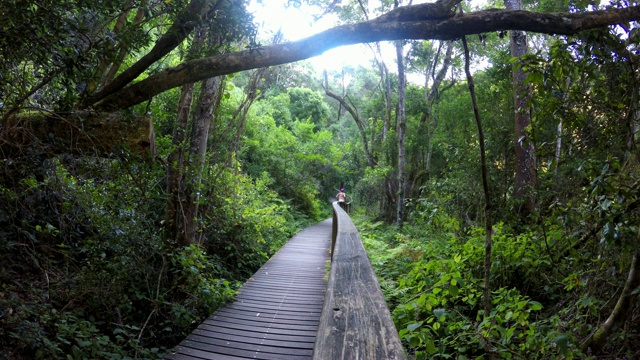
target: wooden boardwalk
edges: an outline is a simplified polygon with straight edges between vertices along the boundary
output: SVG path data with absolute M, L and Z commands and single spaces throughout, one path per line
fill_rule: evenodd
M 311 359 L 326 291 L 326 264 L 329 259 L 331 243 L 332 220 L 330 219 L 307 228 L 296 235 L 290 240 L 249 280 L 241 288 L 235 302 L 218 310 L 167 355 L 166 359 L 184 360 L 203 359 Z

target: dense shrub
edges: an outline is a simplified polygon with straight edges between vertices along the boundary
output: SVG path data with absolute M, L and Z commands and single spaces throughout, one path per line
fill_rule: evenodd
M 252 273 L 302 225 L 289 210 L 289 206 L 268 188 L 270 181 L 268 176 L 253 180 L 236 169 L 212 167 L 204 177 L 206 193 L 202 200 L 202 244 L 181 248 L 164 238 L 162 224 L 164 213 L 164 168 L 158 163 L 143 161 L 123 154 L 118 158 L 54 157 L 35 164 L 16 163 L 6 169 L 0 188 L 0 351 L 6 359 L 35 358 L 47 359 L 66 358 L 157 358 L 180 340 L 219 306 L 232 299 L 239 282 Z

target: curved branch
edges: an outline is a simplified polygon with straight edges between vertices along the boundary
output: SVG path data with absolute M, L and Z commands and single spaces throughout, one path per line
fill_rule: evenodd
M 369 149 L 366 133 L 365 127 L 356 110 L 348 103 L 343 98 L 336 94 L 331 91 L 328 86 L 327 74 L 325 70 L 324 75 L 324 82 L 322 85 L 325 91 L 326 95 L 336 100 L 350 113 L 358 128 L 361 136 L 365 153 L 367 160 L 368 165 L 373 168 L 375 165 L 375 161 Z
M 432 19 L 417 21 L 394 22 L 380 21 L 380 18 L 352 25 L 339 26 L 301 40 L 186 62 L 168 69 L 113 94 L 96 105 L 100 108 L 127 108 L 147 100 L 157 94 L 184 84 L 216 76 L 257 68 L 283 64 L 302 60 L 319 55 L 330 49 L 341 46 L 388 40 L 411 39 L 437 39 L 444 40 L 457 39 L 467 35 L 506 30 L 519 30 L 548 34 L 571 35 L 586 30 L 593 29 L 640 19 L 640 5 L 628 8 L 578 13 L 547 14 L 524 11 L 512 11 L 492 9 L 443 19 Z

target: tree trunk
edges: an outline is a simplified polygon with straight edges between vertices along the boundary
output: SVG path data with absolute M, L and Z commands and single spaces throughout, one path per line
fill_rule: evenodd
M 129 52 L 129 49 L 127 45 L 123 43 L 116 57 L 112 62 L 110 67 L 107 73 L 104 77 L 100 85 L 101 88 L 107 84 L 113 81 L 113 80 L 124 60 Z M 146 0 L 143 0 L 141 4 L 137 11 L 134 19 L 132 25 L 136 26 L 140 24 L 144 18 L 145 7 L 146 5 Z
M 560 160 L 561 158 L 562 142 L 563 124 L 562 120 L 560 120 L 557 126 L 556 133 L 557 134 L 555 151 L 554 156 L 554 164 L 553 171 L 554 177 L 557 176 L 558 169 Z
M 405 108 L 406 76 L 405 78 L 403 42 L 398 40 L 395 45 L 398 69 L 398 100 L 396 116 L 398 129 L 397 133 L 398 143 L 398 185 L 396 222 L 398 227 L 402 227 L 405 217 L 405 201 L 407 182 L 405 150 L 406 117 Z
M 611 314 L 607 319 L 597 330 L 583 345 L 583 349 L 585 352 L 589 349 L 596 354 L 600 352 L 602 348 L 613 333 L 617 329 L 627 320 L 629 312 L 633 309 L 638 293 L 640 286 L 640 247 L 637 238 L 633 247 L 633 254 L 630 268 L 628 276 L 621 294 Z
M 169 155 L 167 160 L 168 164 L 167 171 L 167 188 L 168 198 L 165 219 L 165 236 L 183 246 L 190 245 L 185 239 L 178 236 L 182 216 L 181 205 L 182 201 L 181 197 L 184 191 L 185 152 L 185 146 L 189 113 L 193 96 L 194 83 L 182 86 L 180 99 L 178 105 L 176 124 L 172 136 L 172 148 L 174 149 Z
M 526 74 L 518 63 L 513 63 L 512 68 L 512 81 L 514 102 L 515 142 L 515 166 L 514 189 L 514 198 L 519 201 L 518 212 L 525 216 L 534 212 L 536 207 L 534 192 L 536 180 L 536 160 L 534 144 L 530 132 L 531 121 L 528 104 L 527 103 L 531 96 L 531 88 L 526 82 Z M 510 49 L 512 58 L 520 58 L 527 54 L 527 39 L 525 31 L 512 30 L 510 34 Z M 522 10 L 521 0 L 505 0 L 504 3 L 507 10 Z
M 180 98 L 178 104 L 176 123 L 172 135 L 172 147 L 173 151 L 169 154 L 167 160 L 168 164 L 167 171 L 167 191 L 168 195 L 167 206 L 165 216 L 165 236 L 170 239 L 183 246 L 187 246 L 191 243 L 183 236 L 179 236 L 180 233 L 184 234 L 184 212 L 181 205 L 184 203 L 185 184 L 186 178 L 185 174 L 186 170 L 186 155 L 187 133 L 189 117 L 193 97 L 194 87 L 193 82 L 182 86 Z M 189 55 L 196 54 L 202 46 L 204 34 L 198 31 L 189 50 Z
M 98 84 L 102 78 L 109 64 L 110 59 L 107 56 L 103 56 L 98 65 L 92 78 L 88 81 L 86 89 L 86 93 L 91 94 L 96 88 Z M 123 10 L 117 19 L 113 29 L 113 32 L 116 37 L 120 35 L 123 27 L 125 26 L 127 18 L 131 10 L 132 2 L 133 1 L 129 0 L 125 5 Z M 112 42 L 111 44 L 107 45 L 109 50 L 113 50 L 114 46 Z
M 264 76 L 268 68 L 261 68 L 254 71 L 250 78 L 249 82 L 245 91 L 247 95 L 234 114 L 232 121 L 233 125 L 237 123 L 233 142 L 230 147 L 229 156 L 227 160 L 230 163 L 231 156 L 237 154 L 241 145 L 240 139 L 245 127 L 246 117 L 251 106 L 258 96 L 257 88 L 260 81 Z
M 179 238 L 177 242 L 185 244 L 196 243 L 201 243 L 201 239 L 196 238 L 196 234 L 198 229 L 198 212 L 201 189 L 201 180 L 208 140 L 210 125 L 215 112 L 217 95 L 220 89 L 221 77 L 217 77 L 205 80 L 201 84 L 200 91 L 197 104 L 193 112 L 192 127 L 189 142 L 189 152 L 185 162 L 185 180 L 184 193 L 180 198 L 181 204 L 180 204 L 183 214 L 180 218 L 182 223 L 178 233 Z
M 437 67 L 438 59 L 438 55 L 433 61 L 433 65 L 431 71 L 432 84 L 430 88 L 428 87 L 429 79 L 429 70 L 425 74 L 425 80 L 424 95 L 428 110 L 421 119 L 421 123 L 427 123 L 427 137 L 428 145 L 425 166 L 427 177 L 428 179 L 431 173 L 430 168 L 433 150 L 433 137 L 438 124 L 438 120 L 433 110 L 435 105 L 439 99 L 440 93 L 441 95 L 440 87 L 452 63 L 453 45 L 453 41 L 447 41 L 447 49 L 444 57 L 442 66 L 435 76 L 435 71 Z M 453 82 L 444 90 L 453 86 L 454 82 Z
M 391 81 L 387 65 L 384 61 L 379 43 L 377 41 L 374 45 L 370 45 L 370 48 L 373 53 L 376 64 L 379 70 L 380 78 L 380 88 L 385 107 L 385 114 L 383 122 L 382 136 L 380 144 L 380 163 L 392 165 L 394 161 L 392 158 L 390 149 L 387 143 L 389 131 L 391 127 L 391 120 L 393 107 Z M 379 211 L 383 219 L 390 221 L 396 221 L 397 213 L 397 207 L 393 205 L 398 197 L 394 188 L 395 180 L 390 176 L 385 176 L 380 185 L 380 190 L 381 198 Z M 372 140 L 372 148 L 374 144 Z

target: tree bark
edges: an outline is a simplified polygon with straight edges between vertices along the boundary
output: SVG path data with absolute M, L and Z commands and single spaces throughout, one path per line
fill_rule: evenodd
M 405 200 L 407 184 L 406 163 L 405 144 L 406 122 L 405 103 L 406 81 L 404 63 L 403 42 L 399 40 L 395 43 L 398 71 L 398 100 L 396 116 L 398 128 L 397 134 L 398 144 L 398 167 L 397 171 L 398 185 L 396 223 L 401 228 L 405 219 Z
M 640 6 L 581 13 L 560 13 L 552 14 L 523 11 L 493 10 L 480 11 L 454 17 L 413 21 L 384 21 L 375 19 L 357 24 L 338 26 L 302 40 L 252 49 L 224 55 L 189 61 L 160 72 L 107 97 L 95 105 L 100 108 L 127 108 L 147 100 L 158 93 L 189 83 L 216 76 L 257 68 L 293 62 L 313 57 L 335 47 L 354 44 L 387 40 L 412 39 L 435 39 L 448 40 L 460 38 L 465 35 L 478 34 L 494 31 L 517 30 L 550 34 L 571 35 L 582 31 L 640 19 Z M 94 104 L 107 94 L 106 92 L 94 98 Z M 417 5 L 402 7 L 409 10 Z
M 555 178 L 557 175 L 558 170 L 561 157 L 562 145 L 563 124 L 563 120 L 560 120 L 557 126 L 556 133 L 557 134 L 555 150 L 554 155 L 554 161 L 553 172 Z
M 197 239 L 196 235 L 198 228 L 198 213 L 203 171 L 206 152 L 208 141 L 210 125 L 217 105 L 217 95 L 220 90 L 221 77 L 212 78 L 204 80 L 201 84 L 200 91 L 197 104 L 193 112 L 193 116 L 191 132 L 189 140 L 189 151 L 186 163 L 185 183 L 184 194 L 180 197 L 181 201 L 182 217 L 182 228 L 178 230 L 179 242 L 184 244 L 197 243 L 201 243 L 201 239 Z
M 165 219 L 165 236 L 184 246 L 190 245 L 184 238 L 181 239 L 178 234 L 181 227 L 181 197 L 184 192 L 185 151 L 187 136 L 187 127 L 190 109 L 193 97 L 194 83 L 183 85 L 181 90 L 181 94 L 178 105 L 176 124 L 172 136 L 172 148 L 174 149 L 168 156 L 167 161 L 168 165 L 167 170 L 167 188 L 168 198 Z
M 426 173 L 428 178 L 431 173 L 430 169 L 433 150 L 433 137 L 438 124 L 437 116 L 434 114 L 433 109 L 441 94 L 440 87 L 452 63 L 453 46 L 453 42 L 449 41 L 447 44 L 447 49 L 444 57 L 442 66 L 436 76 L 435 73 L 438 61 L 438 56 L 434 59 L 431 73 L 432 81 L 432 85 L 429 89 L 428 84 L 429 76 L 428 71 L 425 75 L 425 95 L 424 95 L 428 110 L 421 119 L 421 123 L 427 123 L 427 137 L 428 145 L 425 166 Z M 445 90 L 454 84 L 453 81 Z
M 112 62 L 110 67 L 107 73 L 102 81 L 100 86 L 103 87 L 107 84 L 111 82 L 114 78 L 123 62 L 129 52 L 129 49 L 127 45 L 123 43 L 116 57 Z M 132 24 L 134 27 L 140 24 L 144 18 L 144 7 L 146 4 L 146 0 L 145 0 L 138 9 Z
M 182 86 L 181 93 L 178 103 L 176 122 L 172 134 L 172 147 L 173 151 L 168 155 L 167 161 L 168 165 L 167 170 L 167 192 L 168 196 L 165 217 L 165 236 L 170 239 L 183 246 L 187 246 L 191 243 L 184 235 L 184 213 L 183 208 L 186 185 L 186 178 L 185 174 L 186 170 L 187 142 L 187 133 L 190 111 L 193 99 L 194 83 L 190 83 Z M 204 40 L 204 36 L 203 32 L 197 32 L 189 50 L 189 55 L 196 54 L 201 47 Z
M 521 203 L 518 206 L 518 213 L 526 216 L 534 212 L 536 207 L 534 192 L 536 180 L 536 160 L 534 144 L 530 134 L 531 119 L 528 104 L 531 94 L 531 89 L 526 80 L 527 75 L 518 63 L 512 63 L 512 82 L 514 105 L 515 156 L 514 198 Z M 520 58 L 527 54 L 528 50 L 526 32 L 513 29 L 510 33 L 510 50 L 512 58 Z M 504 3 L 507 10 L 522 10 L 521 0 L 505 0 Z
M 246 121 L 246 117 L 251 106 L 258 96 L 258 85 L 260 81 L 264 76 L 268 69 L 266 68 L 256 69 L 251 76 L 245 92 L 247 95 L 234 114 L 232 121 L 233 125 L 237 123 L 233 142 L 230 147 L 229 155 L 227 160 L 229 164 L 232 156 L 237 154 L 241 145 L 240 139 L 245 127 Z
M 88 81 L 86 89 L 87 93 L 92 93 L 96 88 L 101 79 L 102 79 L 105 72 L 106 71 L 110 61 L 109 57 L 103 56 L 100 61 L 92 78 Z M 113 33 L 117 36 L 121 35 L 122 28 L 125 26 L 127 18 L 128 17 L 132 7 L 132 2 L 133 1 L 129 0 L 125 5 L 123 10 L 118 17 L 115 24 L 113 29 Z M 107 45 L 109 50 L 113 50 L 115 46 L 112 42 L 111 44 Z

